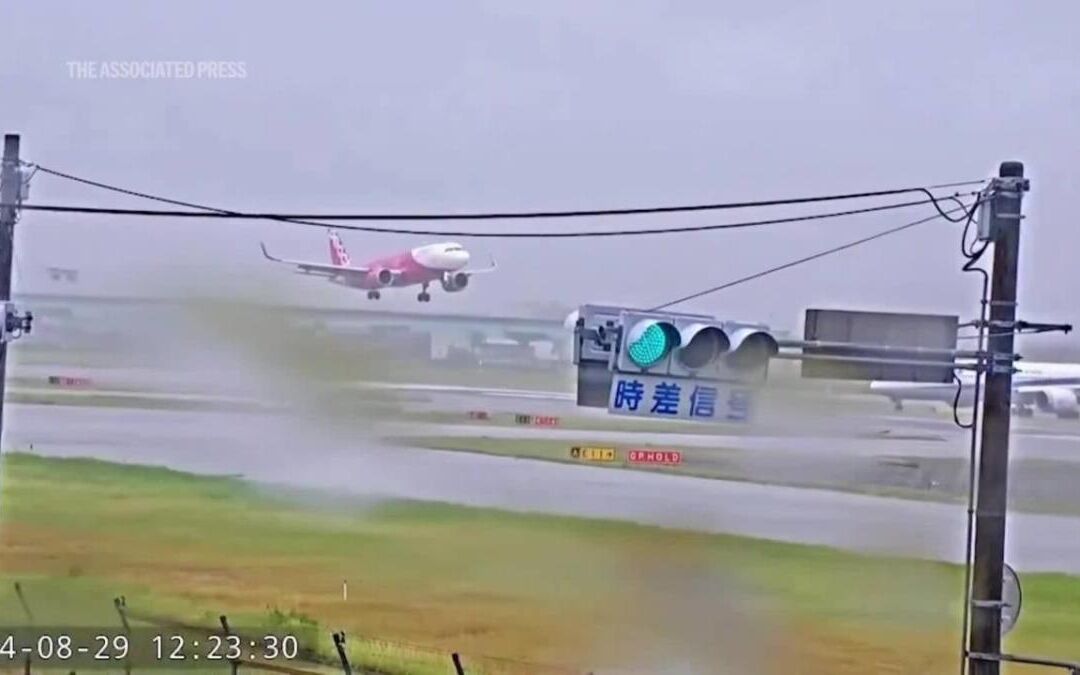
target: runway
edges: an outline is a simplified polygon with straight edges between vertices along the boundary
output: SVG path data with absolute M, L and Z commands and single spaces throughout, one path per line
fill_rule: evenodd
M 964 510 L 962 506 L 807 489 L 598 468 L 462 453 L 391 447 L 378 439 L 376 430 L 343 420 L 300 415 L 231 412 L 225 413 L 92 407 L 66 407 L 8 404 L 4 447 L 57 456 L 90 456 L 113 461 L 159 464 L 192 472 L 241 475 L 260 482 L 367 496 L 435 500 L 469 505 L 624 520 L 664 526 L 837 547 L 842 549 L 954 561 L 963 559 Z M 1015 512 L 1010 517 L 1009 562 L 1019 569 L 1080 573 L 1080 518 Z
M 908 421 L 886 422 L 871 419 L 865 421 L 867 428 L 855 430 L 847 435 L 772 435 L 768 433 L 710 434 L 700 433 L 537 428 L 533 427 L 481 426 L 473 424 L 444 424 L 426 425 L 421 428 L 407 424 L 388 425 L 386 430 L 402 435 L 486 436 L 491 438 L 564 440 L 579 442 L 584 439 L 595 439 L 624 444 L 713 448 L 718 447 L 792 454 L 827 454 L 837 457 L 882 457 L 895 456 L 935 458 L 967 458 L 969 451 L 965 435 L 954 429 L 945 428 L 936 433 L 921 432 L 917 429 L 905 429 Z M 1014 434 L 1010 455 L 1014 461 L 1033 460 L 1051 460 L 1080 465 L 1080 434 L 1032 434 L 1019 431 Z

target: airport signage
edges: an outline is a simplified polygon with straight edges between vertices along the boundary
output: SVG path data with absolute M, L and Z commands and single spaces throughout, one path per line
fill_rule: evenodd
M 570 456 L 572 459 L 591 462 L 613 462 L 616 458 L 616 449 L 612 447 L 575 446 L 570 449 Z
M 617 373 L 612 378 L 608 401 L 608 411 L 612 414 L 709 422 L 747 422 L 751 416 L 752 390 L 746 386 L 709 380 Z
M 956 358 L 949 353 L 956 348 L 959 323 L 959 316 L 822 309 L 807 309 L 805 313 L 802 376 L 806 378 L 842 379 L 850 380 L 953 383 Z
M 560 418 L 556 416 L 521 414 L 515 416 L 515 423 L 522 425 L 541 426 L 550 427 L 559 426 L 560 422 Z
M 682 463 L 682 452 L 671 450 L 632 449 L 627 452 L 627 459 L 630 464 L 644 464 L 674 466 Z
M 65 386 L 89 386 L 91 382 L 89 378 L 83 377 L 61 376 L 48 376 L 48 382 L 50 385 Z

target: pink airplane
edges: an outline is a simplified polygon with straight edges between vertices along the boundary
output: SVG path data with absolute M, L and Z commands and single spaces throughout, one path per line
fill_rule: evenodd
M 295 266 L 300 273 L 326 276 L 331 282 L 353 288 L 367 289 L 368 299 L 379 299 L 381 288 L 421 285 L 422 289 L 417 297 L 420 302 L 430 302 L 429 285 L 437 280 L 446 292 L 459 292 L 467 287 L 471 275 L 493 271 L 496 267 L 494 260 L 489 268 L 466 270 L 470 254 L 459 244 L 451 242 L 426 245 L 374 260 L 362 266 L 353 266 L 341 239 L 335 231 L 329 229 L 330 264 L 281 259 L 271 255 L 264 244 L 260 242 L 264 256 L 271 261 Z

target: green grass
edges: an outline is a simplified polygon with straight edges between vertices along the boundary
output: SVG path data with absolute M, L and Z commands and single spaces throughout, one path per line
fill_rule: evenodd
M 260 410 L 259 406 L 240 401 L 204 400 L 189 398 L 176 398 L 129 395 L 118 395 L 107 392 L 82 392 L 77 394 L 45 392 L 21 392 L 16 390 L 7 392 L 4 401 L 11 403 L 31 405 L 117 408 L 147 410 L 168 410 L 191 411 L 205 410 L 238 412 Z
M 286 617 L 318 626 L 326 654 L 330 630 L 345 630 L 353 660 L 389 673 L 446 673 L 448 651 L 462 651 L 470 672 L 536 672 L 496 657 L 588 666 L 751 659 L 754 672 L 842 673 L 954 672 L 961 571 L 952 565 L 854 555 L 826 549 L 601 521 L 411 502 L 366 502 L 262 486 L 227 477 L 201 477 L 158 468 L 6 454 L 0 476 L 0 620 L 17 621 L 22 614 L 10 582 L 21 579 L 37 623 L 116 626 L 112 597 L 125 594 L 129 606 L 211 625 L 218 612 L 228 613 L 235 626 L 270 626 Z M 1080 658 L 1080 579 L 1061 575 L 1025 574 L 1025 612 L 1007 647 L 1051 656 Z M 341 580 L 349 580 L 349 601 L 342 600 Z M 359 637 L 380 636 L 390 644 Z

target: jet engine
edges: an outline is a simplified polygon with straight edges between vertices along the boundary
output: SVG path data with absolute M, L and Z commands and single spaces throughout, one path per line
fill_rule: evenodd
M 458 272 L 454 273 L 446 272 L 440 281 L 445 292 L 458 292 L 463 290 L 467 287 L 469 280 L 469 275 L 464 272 Z
M 395 276 L 394 272 L 390 269 L 386 268 L 381 268 L 374 271 L 374 277 L 378 284 L 383 287 L 389 286 L 393 283 Z
M 1054 414 L 1063 419 L 1075 419 L 1080 418 L 1080 404 L 1072 390 L 1065 388 L 1048 388 L 1040 391 L 1035 395 L 1036 402 L 1040 410 Z

